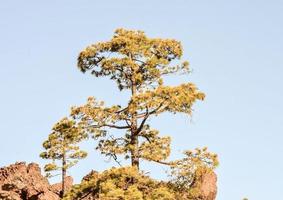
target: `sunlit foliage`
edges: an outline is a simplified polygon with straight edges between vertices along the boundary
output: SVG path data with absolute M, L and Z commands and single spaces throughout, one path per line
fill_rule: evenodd
M 90 45 L 79 54 L 78 61 L 78 68 L 83 72 L 89 72 L 96 77 L 108 77 L 115 82 L 120 91 L 129 91 L 129 99 L 122 105 L 107 106 L 103 101 L 99 101 L 94 97 L 89 97 L 85 105 L 72 107 L 71 112 L 72 120 L 64 119 L 53 128 L 54 133 L 50 134 L 49 139 L 43 144 L 47 151 L 40 155 L 44 158 L 59 160 L 66 158 L 83 158 L 86 154 L 79 150 L 79 146 L 72 146 L 89 136 L 98 141 L 96 149 L 102 154 L 114 160 L 122 166 L 118 168 L 111 168 L 100 173 L 94 172 L 85 177 L 81 183 L 73 186 L 63 199 L 68 200 L 77 200 L 81 199 L 100 200 L 202 200 L 200 188 L 204 174 L 212 173 L 218 163 L 217 155 L 208 152 L 206 148 L 189 151 L 185 151 L 185 157 L 181 159 L 170 161 L 169 158 L 171 150 L 170 146 L 171 140 L 170 136 L 159 135 L 159 131 L 150 126 L 149 119 L 166 112 L 173 114 L 181 113 L 187 116 L 191 116 L 195 102 L 204 100 L 205 96 L 193 83 L 185 83 L 175 86 L 169 86 L 164 83 L 164 75 L 187 74 L 189 70 L 189 62 L 181 60 L 183 53 L 181 42 L 172 39 L 148 38 L 144 32 L 121 29 L 117 29 L 111 40 Z M 140 160 L 150 161 L 166 165 L 169 170 L 169 180 L 165 181 L 153 180 L 140 169 Z M 120 162 L 121 157 L 131 160 L 131 166 L 123 167 Z M 57 165 L 47 165 L 46 170 L 58 169 Z M 61 169 L 66 169 L 74 163 L 63 163 Z M 123 134 L 117 134 L 113 129 L 121 130 Z M 75 154 L 71 153 L 75 149 Z
M 171 175 L 173 179 L 172 181 L 176 187 L 180 188 L 181 189 L 187 189 L 191 188 L 192 185 L 197 177 L 196 175 L 203 170 L 214 170 L 218 165 L 218 160 L 217 155 L 212 153 L 208 152 L 206 147 L 202 149 L 197 148 L 193 151 L 187 151 L 183 154 L 186 156 L 182 159 L 174 161 L 174 162 L 171 166 Z
M 170 154 L 170 142 L 171 140 L 169 136 L 161 137 L 158 131 L 150 127 L 148 123 L 149 118 L 165 112 L 177 113 L 192 114 L 192 106 L 198 100 L 203 100 L 205 96 L 193 83 L 185 83 L 178 86 L 165 86 L 163 78 L 165 75 L 176 74 L 185 74 L 189 72 L 189 63 L 181 60 L 183 52 L 181 43 L 173 39 L 148 38 L 142 31 L 136 31 L 121 29 L 117 29 L 113 37 L 110 41 L 97 43 L 89 46 L 79 54 L 78 63 L 79 69 L 83 72 L 89 71 L 97 77 L 106 76 L 115 81 L 120 90 L 129 90 L 131 94 L 126 106 L 116 105 L 109 107 L 105 106 L 104 102 L 98 101 L 94 97 L 90 97 L 85 105 L 72 108 L 72 116 L 82 124 L 94 138 L 98 140 L 98 144 L 97 149 L 103 154 L 117 160 L 117 155 L 124 155 L 125 158 L 130 158 L 133 166 L 139 167 L 140 159 L 158 162 L 162 162 L 166 160 Z M 125 131 L 124 136 L 120 137 L 111 134 L 110 129 L 121 129 Z
M 77 200 L 85 198 L 85 199 L 102 200 L 202 200 L 201 191 L 201 179 L 204 174 L 211 173 L 218 163 L 216 155 L 207 152 L 206 149 L 196 149 L 194 152 L 185 152 L 185 158 L 175 161 L 172 165 L 171 179 L 168 181 L 161 181 L 155 180 L 146 175 L 135 167 L 128 167 L 112 168 L 101 173 L 93 172 L 86 177 L 84 179 L 80 184 L 74 185 L 72 189 L 65 195 L 64 200 Z
M 50 172 L 54 171 L 59 170 L 61 171 L 62 179 L 62 196 L 64 193 L 65 186 L 65 181 L 67 169 L 73 166 L 77 163 L 79 159 L 85 158 L 88 154 L 84 151 L 80 150 L 78 143 L 87 138 L 87 135 L 84 130 L 80 127 L 76 125 L 75 121 L 67 118 L 64 118 L 57 123 L 56 123 L 52 129 L 52 131 L 49 135 L 47 140 L 43 144 L 45 151 L 40 154 L 40 157 L 44 159 L 50 159 L 53 161 L 45 165 L 44 169 L 47 173 L 48 176 L 52 176 Z M 61 163 L 57 164 L 59 163 L 55 161 L 60 161 Z

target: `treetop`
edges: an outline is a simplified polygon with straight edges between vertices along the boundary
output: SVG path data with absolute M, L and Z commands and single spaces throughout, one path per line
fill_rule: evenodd
M 185 61 L 179 64 L 172 61 L 181 59 L 183 52 L 181 43 L 173 39 L 148 38 L 143 31 L 139 31 L 122 29 L 117 29 L 114 34 L 111 40 L 106 42 L 100 42 L 89 46 L 80 53 L 78 59 L 78 67 L 83 72 L 89 71 L 97 77 L 105 76 L 109 76 L 112 80 L 116 81 L 120 90 L 131 88 L 133 84 L 137 86 L 137 89 L 143 88 L 153 84 L 158 85 L 163 83 L 162 75 L 171 74 L 179 72 L 184 73 L 189 71 L 188 67 L 189 63 Z

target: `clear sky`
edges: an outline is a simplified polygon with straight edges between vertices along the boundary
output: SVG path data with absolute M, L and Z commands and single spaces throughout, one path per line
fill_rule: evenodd
M 282 197 L 283 175 L 283 135 L 283 88 L 283 54 L 283 2 L 274 0 L 202 1 L 183 0 L 167 1 L 161 0 L 135 1 L 125 0 L 115 1 L 75 0 L 45 1 L 18 1 L 11 0 L 0 2 L 0 121 L 0 167 L 17 161 L 38 162 L 43 166 L 45 162 L 40 159 L 41 143 L 47 137 L 53 124 L 64 116 L 68 115 L 70 106 L 83 104 L 89 96 L 95 96 L 109 105 L 126 101 L 127 95 L 118 91 L 115 84 L 106 79 L 97 79 L 88 75 L 81 74 L 76 67 L 76 59 L 79 52 L 88 45 L 100 41 L 110 39 L 115 29 L 120 27 L 144 30 L 149 37 L 175 38 L 184 44 L 184 57 L 190 61 L 193 72 L 189 77 L 176 76 L 167 80 L 166 84 L 177 84 L 187 81 L 193 82 L 208 95 L 206 100 L 195 105 L 192 119 L 179 115 L 166 114 L 150 121 L 154 127 L 160 129 L 163 134 L 170 134 L 173 139 L 173 157 L 180 157 L 183 150 L 206 146 L 212 151 L 219 154 L 220 165 L 217 170 L 218 178 L 218 200 L 239 200 L 245 197 L 254 200 L 278 199 Z M 111 167 L 114 163 L 107 162 L 94 151 L 94 142 L 91 141 L 83 146 L 91 152 L 89 158 L 82 162 L 70 172 L 77 182 L 85 174 L 92 169 L 101 170 Z M 146 163 L 141 167 L 157 178 L 164 178 L 165 168 Z

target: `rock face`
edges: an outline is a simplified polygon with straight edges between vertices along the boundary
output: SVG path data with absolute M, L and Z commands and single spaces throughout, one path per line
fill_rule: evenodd
M 41 170 L 37 164 L 33 163 L 28 164 L 27 166 L 25 162 L 19 162 L 14 164 L 7 167 L 0 168 L 0 199 L 3 200 L 60 200 L 59 196 L 60 190 L 58 184 L 50 185 L 48 181 L 45 177 L 41 175 Z M 72 183 L 72 179 L 68 178 L 67 184 L 68 188 L 67 189 L 71 187 Z
M 212 171 L 208 171 L 210 172 L 203 173 L 199 179 L 192 185 L 192 188 L 197 188 L 198 190 L 198 194 L 196 197 L 196 199 L 205 200 L 214 200 L 216 199 L 217 191 L 217 178 L 216 174 Z
M 201 187 L 200 188 L 202 196 L 204 200 L 214 200 L 216 199 L 217 189 L 217 177 L 215 173 L 213 172 L 205 174 L 202 177 Z
M 52 185 L 51 186 L 51 190 L 57 194 L 60 194 L 62 187 L 61 183 L 57 183 Z M 71 188 L 73 184 L 73 178 L 69 176 L 67 178 L 66 176 L 65 183 L 65 189 L 67 190 Z

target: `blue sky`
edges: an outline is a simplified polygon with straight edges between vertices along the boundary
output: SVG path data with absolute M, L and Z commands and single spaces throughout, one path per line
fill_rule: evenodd
M 163 1 L 159 0 L 151 1 L 106 1 L 85 0 L 77 1 L 68 0 L 54 1 L 10 1 L 0 1 L 0 98 L 0 128 L 1 132 L 0 149 L 0 167 L 17 161 L 38 162 L 43 166 L 45 162 L 39 158 L 42 142 L 47 136 L 53 124 L 64 116 L 68 115 L 70 106 L 83 104 L 89 96 L 95 96 L 109 105 L 127 101 L 127 94 L 118 92 L 115 84 L 106 79 L 97 79 L 88 75 L 81 74 L 76 67 L 76 59 L 79 52 L 89 44 L 108 39 L 112 36 L 115 29 L 120 27 L 144 30 L 149 37 L 174 38 L 181 41 L 184 47 L 184 57 L 190 61 L 193 73 L 186 77 L 175 76 L 167 79 L 165 83 L 174 85 L 184 82 L 194 82 L 207 96 L 206 100 L 195 105 L 192 119 L 182 115 L 175 115 L 166 114 L 151 120 L 151 124 L 163 134 L 170 134 L 173 139 L 173 147 L 172 158 L 181 156 L 182 150 L 206 146 L 212 151 L 218 153 L 221 163 L 217 170 L 218 178 L 218 200 L 239 200 L 246 196 L 251 200 L 279 199 L 282 195 L 283 177 L 282 145 L 283 121 L 283 81 L 282 77 L 283 69 L 282 61 L 283 45 L 283 2 L 278 0 L 262 1 L 243 1 L 195 1 L 189 0 Z M 82 176 L 92 169 L 101 171 L 110 167 L 115 163 L 107 162 L 94 149 L 94 142 L 83 145 L 90 153 L 89 157 L 69 172 L 78 182 Z M 157 178 L 164 178 L 164 167 L 146 163 L 141 166 Z

